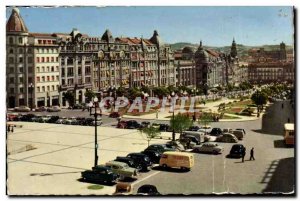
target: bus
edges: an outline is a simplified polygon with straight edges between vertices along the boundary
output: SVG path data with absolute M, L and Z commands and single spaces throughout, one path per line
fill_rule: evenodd
M 292 123 L 287 123 L 285 124 L 284 125 L 284 140 L 286 145 L 294 145 L 294 124 Z

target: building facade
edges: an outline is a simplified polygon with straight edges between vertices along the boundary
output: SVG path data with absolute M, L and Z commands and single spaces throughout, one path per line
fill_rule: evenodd
M 253 49 L 249 50 L 248 70 L 249 82 L 256 84 L 264 84 L 271 83 L 284 82 L 293 83 L 295 79 L 294 55 L 292 50 L 286 50 L 286 45 L 282 42 L 278 50 L 272 50 L 268 51 L 263 48 L 257 49 Z

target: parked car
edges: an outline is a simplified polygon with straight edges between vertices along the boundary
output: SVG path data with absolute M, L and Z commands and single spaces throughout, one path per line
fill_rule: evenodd
M 29 112 L 30 110 L 30 108 L 26 106 L 19 106 L 21 107 L 16 107 L 15 106 L 14 111 L 21 112 Z
M 183 140 L 188 140 L 196 145 L 200 145 L 201 143 L 198 138 L 192 135 L 186 135 L 182 138 L 180 139 Z
M 71 125 L 73 121 L 76 121 L 76 117 L 73 117 L 69 118 L 65 118 L 62 122 L 62 124 Z
M 39 107 L 34 110 L 37 112 L 42 112 L 47 111 L 47 107 L 43 106 Z
M 45 116 L 41 116 L 40 120 L 39 118 L 39 123 L 46 123 L 50 120 L 51 116 L 52 115 L 47 115 Z
M 229 157 L 234 157 L 241 158 L 245 149 L 244 145 L 240 144 L 234 144 L 231 149 L 229 155 Z
M 126 128 L 127 124 L 127 121 L 123 121 L 125 120 L 121 121 L 117 124 L 117 128 L 124 128 L 122 129 Z
M 153 164 L 158 164 L 162 153 L 159 152 L 154 150 L 145 150 L 140 153 L 147 155 L 150 159 Z
M 131 153 L 126 156 L 130 158 L 133 159 L 135 166 L 137 169 L 146 170 L 148 169 L 148 167 L 152 166 L 152 163 L 150 159 L 147 155 L 140 153 Z
M 16 121 L 18 119 L 18 115 L 20 114 L 16 113 L 8 113 L 7 116 L 7 121 Z
M 232 133 L 233 131 L 233 129 L 229 128 L 225 128 L 224 130 L 223 128 L 223 133 Z
M 223 152 L 224 150 L 225 149 L 221 146 L 220 146 L 216 143 L 205 143 L 201 145 L 197 145 L 193 148 L 193 152 L 199 153 L 204 152 L 202 153 L 207 153 L 218 154 Z
M 110 113 L 109 117 L 112 118 L 116 118 L 120 117 L 120 114 L 117 112 L 114 112 Z
M 245 130 L 241 128 L 238 128 L 234 130 L 238 130 L 243 131 L 244 135 L 246 135 L 246 131 Z
M 59 116 L 51 116 L 51 117 L 48 121 L 47 123 L 56 123 L 56 122 L 59 118 Z
M 97 121 L 95 123 L 95 120 L 93 120 L 90 124 L 91 126 L 95 126 L 96 123 L 97 125 L 98 126 L 102 125 L 102 118 L 101 117 L 97 117 Z
M 146 185 L 142 185 L 142 186 L 138 188 L 137 193 L 137 195 L 161 195 L 158 191 L 156 187 L 157 186 L 147 184 Z
M 152 123 L 152 127 L 159 129 L 160 128 L 160 124 L 156 123 Z
M 230 133 L 223 133 L 223 134 L 217 137 L 216 140 L 218 142 L 225 142 L 234 143 L 238 142 L 238 140 L 235 135 L 234 135 Z
M 137 121 L 133 120 L 129 120 L 128 122 L 127 120 L 126 127 L 128 129 L 137 129 L 141 127 L 141 126 Z
M 161 153 L 168 151 L 177 151 L 173 148 L 166 147 L 168 146 L 165 144 L 153 144 L 149 146 L 145 149 L 145 151 L 148 150 L 153 150 L 158 152 Z
M 36 115 L 36 116 L 31 118 L 31 121 L 34 122 L 39 122 L 42 117 L 41 115 Z
M 26 115 L 22 115 L 20 118 L 20 122 L 21 121 L 31 122 L 33 117 L 35 117 L 35 115 L 33 114 L 24 114 Z
M 60 107 L 58 106 L 53 106 L 49 108 L 46 110 L 49 112 L 57 112 L 61 111 Z
M 241 130 L 235 130 L 232 132 L 239 140 L 243 140 L 244 136 L 244 132 Z
M 82 104 L 76 104 L 72 107 L 70 108 L 73 109 L 83 109 L 84 107 L 84 105 Z
M 170 126 L 167 124 L 160 124 L 159 129 L 161 131 L 167 132 L 169 130 Z
M 58 124 L 63 124 L 66 120 L 68 118 L 64 117 L 59 118 L 55 123 Z
M 159 164 L 159 166 L 160 166 L 166 169 L 166 168 L 170 167 L 171 168 L 179 168 L 185 170 L 190 170 L 194 165 L 194 154 L 190 153 L 182 152 L 177 152 L 169 151 L 171 152 L 166 152 L 162 154 Z
M 222 132 L 221 128 L 212 128 L 211 132 L 209 134 L 212 136 L 218 136 L 223 134 L 223 130 Z
M 85 118 L 82 123 L 82 125 L 87 126 L 89 126 L 93 124 L 91 123 L 95 120 L 92 118 Z
M 196 131 L 200 130 L 200 127 L 198 126 L 192 126 L 187 130 L 190 131 Z
M 122 157 L 118 156 L 114 161 L 122 162 L 127 164 L 129 167 L 136 168 L 135 163 L 134 165 L 134 160 L 130 158 L 126 157 Z M 138 168 L 137 170 L 139 171 Z
M 120 179 L 122 180 L 126 178 L 135 178 L 137 175 L 137 170 L 134 168 L 129 167 L 126 163 L 115 161 L 109 161 L 104 165 L 111 168 L 113 172 L 119 175 L 120 175 Z
M 111 168 L 104 166 L 102 166 L 98 165 L 91 170 L 87 170 L 81 173 L 83 180 L 99 183 L 110 183 L 108 184 L 114 183 L 117 181 L 118 177 L 118 175 L 111 170 Z
M 211 130 L 211 126 L 209 125 L 205 125 L 207 126 L 201 126 L 199 130 L 197 131 L 203 131 L 201 132 L 209 133 Z
M 150 123 L 151 122 L 146 121 L 148 122 L 144 121 L 142 122 L 141 123 L 141 128 L 149 127 Z

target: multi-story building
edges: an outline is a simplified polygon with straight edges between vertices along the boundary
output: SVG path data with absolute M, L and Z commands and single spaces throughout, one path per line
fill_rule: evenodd
M 164 45 L 156 30 L 151 39 L 126 38 L 124 37 L 114 38 L 109 30 L 106 30 L 102 37 L 91 37 L 81 34 L 78 30 L 74 29 L 69 36 L 64 35 L 58 38 L 60 47 L 60 54 L 59 54 L 61 70 L 61 89 L 62 105 L 65 105 L 64 94 L 66 91 L 71 90 L 75 92 L 77 102 L 85 102 L 84 94 L 86 90 L 91 89 L 97 92 L 108 92 L 113 87 L 122 87 L 127 88 L 131 87 L 150 86 L 162 86 L 175 85 L 176 81 L 176 69 L 174 65 L 174 60 L 173 53 L 168 45 Z
M 56 38 L 49 34 L 31 33 L 30 34 L 17 8 L 14 8 L 6 26 L 6 33 L 7 41 L 6 45 L 7 55 L 7 99 L 7 103 L 8 107 L 12 107 L 24 105 L 27 105 L 31 107 L 42 106 L 47 106 L 58 105 L 59 68 L 58 61 L 58 46 L 56 43 Z
M 175 53 L 175 65 L 177 65 L 177 79 L 176 86 L 178 86 L 183 85 L 181 86 L 195 87 L 196 85 L 196 72 L 194 56 L 194 51 L 192 47 L 184 47 L 182 50 Z
M 294 83 L 294 58 L 292 50 L 286 50 L 286 45 L 282 42 L 280 46 L 279 50 L 275 50 L 267 51 L 263 48 L 257 49 L 253 49 L 249 50 L 249 59 L 248 70 L 249 82 L 256 84 L 262 84 L 280 82 L 285 82 Z

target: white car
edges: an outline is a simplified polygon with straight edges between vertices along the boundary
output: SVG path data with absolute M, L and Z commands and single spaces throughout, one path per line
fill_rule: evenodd
M 49 108 L 46 110 L 49 112 L 57 112 L 61 111 L 60 107 L 58 106 L 53 106 Z
M 223 152 L 224 150 L 225 149 L 221 146 L 220 146 L 216 143 L 205 143 L 201 145 L 198 145 L 194 146 L 193 151 L 193 152 L 202 153 L 202 152 L 205 153 L 209 153 L 218 154 Z
M 20 112 L 29 112 L 30 110 L 30 108 L 26 106 L 22 106 L 18 107 L 15 107 L 14 110 Z

